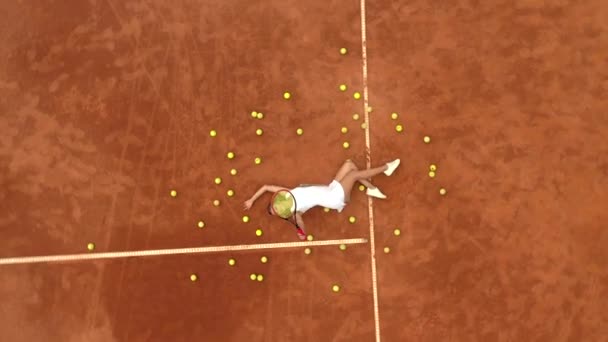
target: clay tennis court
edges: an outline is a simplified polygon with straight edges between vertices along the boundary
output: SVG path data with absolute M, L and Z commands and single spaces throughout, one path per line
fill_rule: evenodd
M 0 5 L 0 295 L 0 341 L 605 341 L 608 337 L 608 144 L 608 5 L 602 0 L 581 1 L 365 1 L 160 1 L 75 0 L 69 1 L 3 1 Z M 243 203 L 262 185 L 328 184 L 343 161 L 350 157 L 363 169 L 401 157 L 402 164 L 393 176 L 372 179 L 390 198 L 372 201 L 357 189 L 342 214 L 315 208 L 303 215 L 313 242 L 299 242 L 291 225 L 266 213 L 269 194 L 258 200 L 250 211 L 242 211 Z M 192 253 L 138 256 L 138 252 L 194 248 Z M 51 261 L 46 258 L 71 256 L 79 260 Z M 263 274 L 263 281 L 251 281 L 250 273 Z M 429 165 L 437 165 L 435 178 L 429 176 Z M 263 119 L 252 118 L 251 111 L 263 112 Z

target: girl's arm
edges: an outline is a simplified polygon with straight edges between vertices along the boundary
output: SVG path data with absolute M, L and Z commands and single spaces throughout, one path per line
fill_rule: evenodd
M 258 198 L 266 192 L 266 191 L 275 192 L 286 188 L 284 187 L 273 185 L 263 185 L 250 199 L 246 201 L 244 205 L 246 211 L 247 210 L 248 210 Z

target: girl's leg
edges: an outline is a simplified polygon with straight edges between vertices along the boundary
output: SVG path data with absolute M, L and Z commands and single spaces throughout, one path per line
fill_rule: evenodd
M 376 188 L 369 180 L 365 179 L 361 179 L 357 181 L 362 184 L 367 188 L 370 189 L 374 189 Z M 353 171 L 357 171 L 360 169 L 350 160 L 346 160 L 350 162 L 351 162 L 354 168 Z
M 346 174 L 341 181 L 339 181 L 343 188 L 345 193 L 345 202 L 350 201 L 350 195 L 353 187 L 355 183 L 362 180 L 366 180 L 374 176 L 382 173 L 388 169 L 388 165 L 385 165 L 371 169 L 363 170 L 354 170 Z

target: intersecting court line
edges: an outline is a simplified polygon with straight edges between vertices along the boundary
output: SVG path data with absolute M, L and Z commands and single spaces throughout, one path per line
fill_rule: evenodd
M 40 256 L 33 256 L 4 258 L 0 258 L 0 265 L 27 264 L 89 260 L 108 259 L 137 257 L 167 255 L 193 254 L 206 253 L 213 253 L 231 251 L 256 250 L 288 248 L 322 246 L 346 244 L 358 244 L 367 243 L 368 240 L 363 238 L 357 238 L 355 239 L 328 240 L 297 242 L 258 244 L 240 245 L 215 246 L 167 249 L 133 251 L 94 253 Z

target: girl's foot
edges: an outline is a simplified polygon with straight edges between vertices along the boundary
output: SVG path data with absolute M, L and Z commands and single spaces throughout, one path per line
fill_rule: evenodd
M 395 160 L 386 164 L 387 166 L 387 170 L 384 171 L 385 175 L 390 176 L 396 170 L 400 163 L 400 159 L 395 159 Z
M 366 192 L 367 195 L 373 197 L 379 198 L 381 199 L 385 199 L 388 197 L 380 191 L 377 187 L 373 188 L 368 188 Z

